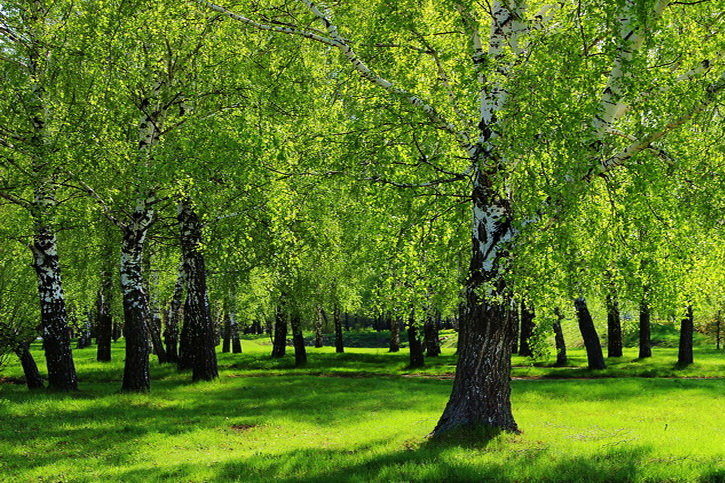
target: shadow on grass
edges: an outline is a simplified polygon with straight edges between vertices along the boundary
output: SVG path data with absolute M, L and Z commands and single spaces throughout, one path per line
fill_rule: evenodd
M 511 452 L 478 444 L 474 446 L 451 443 L 428 442 L 391 451 L 382 441 L 358 447 L 354 451 L 343 449 L 303 449 L 274 454 L 260 454 L 225 462 L 214 468 L 210 479 L 214 481 L 308 481 L 314 482 L 347 481 L 493 481 L 622 482 L 635 480 L 652 450 L 643 446 L 605 451 L 594 457 L 553 457 L 547 449 L 535 446 L 522 448 Z M 183 479 L 186 475 L 204 472 L 203 466 L 188 462 L 179 465 L 162 468 L 149 467 L 121 473 L 118 478 L 124 481 L 142 481 L 168 479 Z

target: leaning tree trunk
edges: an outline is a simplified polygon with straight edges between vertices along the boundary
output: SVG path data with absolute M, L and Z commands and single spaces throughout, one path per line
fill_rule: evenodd
M 436 437 L 450 430 L 457 428 L 468 431 L 480 431 L 480 435 L 499 430 L 519 432 L 512 413 L 510 399 L 511 350 L 513 345 L 514 331 L 507 316 L 507 302 L 510 297 L 503 274 L 508 256 L 507 247 L 514 234 L 511 224 L 512 212 L 508 200 L 502 198 L 491 188 L 486 174 L 478 171 L 474 177 L 473 204 L 472 254 L 465 294 L 465 306 L 459 324 L 458 361 L 451 396 L 432 436 Z
M 29 349 L 29 344 L 24 344 L 15 351 L 20 361 L 24 374 L 27 386 L 29 390 L 42 389 L 44 386 L 43 381 L 35 361 Z
M 693 310 L 691 304 L 687 308 L 686 315 L 681 321 L 678 356 L 678 365 L 682 366 L 692 364 L 694 360 L 693 355 L 693 345 L 694 327 Z
M 534 320 L 535 316 L 533 308 L 528 307 L 522 299 L 521 306 L 521 313 L 520 318 L 521 322 L 520 333 L 519 355 L 527 357 L 532 357 L 533 353 L 531 349 L 530 342 L 535 326 Z
M 192 381 L 203 380 L 208 381 L 218 378 L 217 359 L 215 349 L 215 329 L 211 315 L 207 291 L 205 261 L 202 249 L 202 225 L 189 199 L 185 198 L 180 202 L 178 219 L 180 224 L 182 257 L 186 276 L 186 300 L 184 308 L 184 325 L 188 330 L 193 352 L 192 363 Z
M 171 301 L 167 314 L 164 332 L 164 339 L 166 350 L 167 360 L 172 363 L 179 363 L 179 322 L 181 314 L 185 282 L 186 277 L 184 270 L 183 259 L 179 265 L 178 272 Z
M 284 357 L 286 351 L 287 333 L 287 323 L 286 316 L 283 306 L 277 305 L 274 327 L 274 332 L 272 356 L 274 358 L 280 358 Z
M 300 367 L 305 365 L 307 361 L 307 356 L 305 348 L 303 332 L 301 326 L 301 320 L 298 314 L 294 313 L 291 317 L 290 320 L 292 332 L 295 360 L 295 366 Z
M 436 315 L 435 317 L 426 317 L 424 324 L 424 335 L 426 354 L 427 357 L 438 357 L 441 352 L 439 336 L 439 320 L 440 316 Z
M 563 317 L 558 309 L 554 312 L 557 318 L 553 324 L 553 328 L 555 336 L 555 343 L 557 355 L 556 366 L 564 366 L 568 363 L 566 351 L 566 346 L 564 336 L 561 324 Z
M 41 327 L 48 374 L 48 385 L 50 389 L 66 391 L 77 389 L 77 378 L 71 348 L 69 328 L 67 324 L 67 314 L 58 258 L 56 237 L 50 226 L 37 225 L 31 248 L 33 255 L 33 264 L 37 277 L 41 316 Z M 42 205 L 44 197 L 36 194 L 36 204 Z M 42 215 L 37 215 L 39 220 Z
M 618 303 L 616 295 L 608 294 L 606 298 L 607 311 L 608 333 L 607 356 L 610 357 L 622 357 L 623 351 L 623 346 L 621 324 Z
M 142 267 L 143 249 L 148 230 L 153 218 L 153 213 L 147 200 L 143 200 L 138 205 L 132 216 L 133 220 L 131 224 L 123 226 L 123 235 L 121 252 L 120 275 L 123 298 L 124 320 L 124 335 L 126 340 L 124 372 L 123 376 L 122 391 L 131 392 L 147 392 L 150 388 L 149 359 L 149 346 L 147 322 L 149 317 L 147 298 L 144 288 Z
M 389 352 L 400 352 L 400 322 L 399 318 L 387 316 L 390 324 L 390 333 Z
M 652 354 L 651 349 L 652 346 L 651 339 L 650 307 L 645 299 L 640 302 L 639 313 L 639 359 L 651 357 Z
M 336 305 L 333 310 L 333 315 L 335 335 L 335 341 L 336 353 L 344 353 L 343 328 L 339 309 Z
M 111 360 L 111 343 L 112 339 L 113 323 L 111 311 L 112 283 L 112 272 L 109 268 L 105 268 L 101 273 L 101 281 L 99 290 L 97 295 L 96 310 L 97 338 L 97 361 L 107 362 Z
M 581 297 L 575 300 L 575 304 L 580 331 L 586 348 L 588 363 L 588 368 L 594 370 L 601 370 L 606 368 L 600 341 L 585 299 Z
M 424 357 L 424 348 L 418 336 L 418 330 L 413 313 L 411 313 L 409 320 L 407 329 L 409 344 L 409 368 L 419 368 L 425 366 Z

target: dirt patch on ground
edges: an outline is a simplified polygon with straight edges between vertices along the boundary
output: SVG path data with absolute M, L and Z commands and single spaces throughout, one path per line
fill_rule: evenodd
M 250 424 L 234 424 L 229 427 L 234 430 L 240 432 L 247 431 L 256 427 L 258 425 Z

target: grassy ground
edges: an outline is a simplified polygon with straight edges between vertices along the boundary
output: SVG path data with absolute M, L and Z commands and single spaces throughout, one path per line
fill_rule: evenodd
M 406 351 L 390 355 L 383 349 L 355 348 L 340 356 L 328 348 L 310 350 L 310 362 L 305 369 L 291 369 L 292 357 L 274 362 L 265 357 L 269 348 L 263 338 L 245 341 L 245 355 L 220 354 L 221 377 L 218 382 L 191 384 L 189 374 L 153 364 L 153 393 L 146 395 L 119 395 L 123 346 L 114 347 L 114 362 L 103 364 L 94 361 L 94 347 L 74 352 L 82 388 L 77 394 L 30 393 L 21 385 L 0 383 L 0 479 L 7 481 L 45 480 L 50 481 L 256 481 L 267 480 L 371 481 L 447 480 L 552 481 L 725 481 L 725 387 L 722 352 L 699 350 L 695 352 L 696 366 L 681 371 L 674 367 L 676 351 L 660 348 L 648 362 L 635 362 L 636 353 L 628 351 L 622 359 L 611 362 L 605 376 L 651 376 L 589 379 L 574 379 L 592 375 L 582 367 L 551 368 L 514 358 L 514 377 L 537 377 L 513 381 L 513 406 L 523 435 L 500 435 L 489 441 L 430 443 L 425 438 L 442 411 L 450 389 L 454 358 L 451 349 L 421 372 L 406 369 Z M 1 372 L 6 377 L 20 376 L 19 367 L 10 365 Z M 584 365 L 584 352 L 572 351 L 574 365 Z M 713 379 L 686 379 L 697 376 L 718 377 Z M 45 364 L 36 347 L 39 364 Z

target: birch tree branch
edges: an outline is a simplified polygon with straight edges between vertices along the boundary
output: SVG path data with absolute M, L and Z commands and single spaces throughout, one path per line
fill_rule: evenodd
M 369 66 L 361 60 L 348 41 L 340 36 L 338 28 L 332 21 L 327 9 L 323 12 L 315 3 L 309 0 L 303 0 L 308 9 L 324 24 L 329 36 L 325 37 L 314 33 L 296 28 L 263 24 L 230 11 L 225 8 L 205 0 L 193 0 L 198 3 L 246 24 L 258 29 L 299 36 L 337 48 L 361 76 L 367 80 L 419 109 L 436 127 L 453 135 L 460 146 L 468 150 L 470 149 L 469 137 L 466 131 L 458 128 L 447 120 L 436 108 L 418 96 L 399 87 L 390 81 L 373 72 Z

